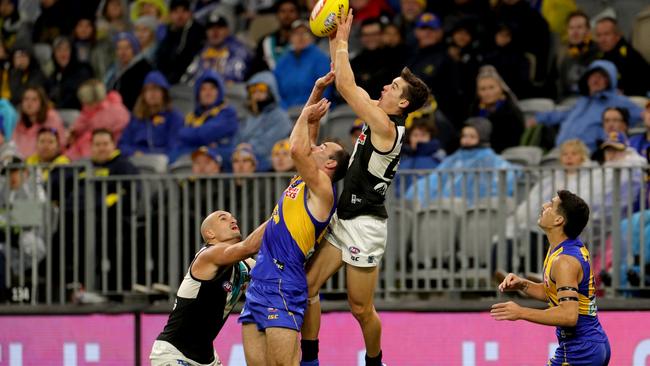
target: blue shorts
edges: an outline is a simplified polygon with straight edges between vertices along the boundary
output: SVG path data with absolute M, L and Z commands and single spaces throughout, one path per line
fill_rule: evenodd
M 281 280 L 275 281 L 258 281 L 252 280 L 246 292 L 246 301 L 238 321 L 239 323 L 248 324 L 252 323 L 257 325 L 259 331 L 274 327 L 291 329 L 299 332 L 302 326 L 305 310 L 307 306 L 307 286 L 284 285 Z
M 549 360 L 547 365 L 552 366 L 560 366 L 564 365 L 577 366 L 605 366 L 609 364 L 611 353 L 610 345 L 608 341 L 604 342 L 597 342 L 577 340 L 563 341 L 556 350 L 554 357 Z

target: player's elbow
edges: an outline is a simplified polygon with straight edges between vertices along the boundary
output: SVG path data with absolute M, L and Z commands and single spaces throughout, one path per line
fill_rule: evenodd
M 563 320 L 563 324 L 561 324 L 561 326 L 568 327 L 574 327 L 577 325 L 578 319 L 578 312 L 576 311 L 566 312 L 564 319 Z
M 298 159 L 307 155 L 310 149 L 305 148 L 305 146 L 301 146 L 301 144 L 292 143 L 290 149 L 290 154 L 293 160 Z

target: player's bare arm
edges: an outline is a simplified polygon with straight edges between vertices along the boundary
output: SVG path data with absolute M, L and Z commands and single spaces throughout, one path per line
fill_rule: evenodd
M 368 93 L 360 89 L 356 84 L 350 63 L 348 49 L 348 41 L 353 18 L 352 9 L 348 15 L 343 14 L 341 21 L 337 28 L 336 37 L 334 40 L 336 43 L 336 48 L 332 57 L 334 61 L 336 78 L 335 79 L 336 88 L 359 118 L 368 124 L 373 133 L 371 138 L 374 145 L 381 150 L 389 149 L 393 144 L 396 134 L 395 126 L 389 119 L 387 114 L 373 101 L 368 97 Z M 394 81 L 390 88 L 398 87 Z
M 334 81 L 335 75 L 333 70 L 325 75 L 319 78 L 315 83 L 309 98 L 305 106 L 310 106 L 319 102 L 322 98 L 324 92 L 327 87 L 331 85 Z M 312 145 L 316 145 L 320 128 L 320 118 L 315 118 L 308 120 L 309 126 L 309 140 Z
M 259 251 L 261 244 L 263 235 L 266 228 L 267 222 L 265 222 L 249 235 L 246 239 L 234 244 L 218 243 L 201 252 L 194 262 L 191 269 L 194 276 L 198 278 L 211 278 L 219 267 L 231 265 L 239 261 L 246 260 L 254 255 Z M 226 218 L 218 217 L 218 220 Z
M 535 299 L 546 302 L 548 300 L 542 283 L 537 283 L 520 277 L 510 272 L 503 281 L 498 287 L 500 292 L 509 291 L 521 291 L 529 297 Z
M 298 173 L 303 179 L 309 189 L 310 195 L 308 199 L 309 209 L 319 221 L 327 218 L 334 202 L 333 192 L 330 178 L 325 172 L 319 169 L 315 161 L 311 158 L 312 150 L 312 146 L 309 135 L 309 120 L 320 119 L 326 113 L 331 103 L 325 99 L 321 99 L 318 103 L 308 106 L 304 108 L 294 127 L 290 136 L 291 151 L 291 155 L 296 167 Z
M 577 290 L 582 274 L 581 264 L 573 257 L 560 255 L 552 264 L 551 273 L 551 277 L 555 279 L 556 287 L 563 290 L 557 292 L 559 306 L 553 307 L 543 310 L 534 309 L 522 307 L 511 301 L 493 305 L 491 311 L 491 316 L 497 320 L 525 320 L 539 324 L 546 325 L 571 327 L 576 325 L 578 318 L 578 294 L 573 288 Z

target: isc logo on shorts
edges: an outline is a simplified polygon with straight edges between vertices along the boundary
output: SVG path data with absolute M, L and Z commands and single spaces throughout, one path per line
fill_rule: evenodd
M 277 314 L 268 314 L 268 315 L 267 319 L 270 320 L 275 320 L 279 318 L 279 315 Z

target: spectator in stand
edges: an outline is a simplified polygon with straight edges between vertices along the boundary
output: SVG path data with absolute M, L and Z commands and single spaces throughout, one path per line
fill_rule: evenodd
M 284 109 L 304 105 L 308 99 L 315 81 L 330 70 L 330 60 L 314 43 L 314 37 L 307 22 L 303 20 L 296 20 L 292 25 L 292 32 L 290 36 L 291 51 L 284 55 L 279 61 L 274 71 L 282 100 L 281 104 Z M 325 98 L 331 99 L 332 89 L 330 86 L 324 94 Z
M 257 167 L 258 171 L 268 171 L 272 168 L 270 159 L 273 146 L 278 141 L 288 137 L 292 129 L 293 125 L 286 112 L 280 106 L 281 99 L 278 90 L 275 76 L 270 71 L 264 71 L 252 76 L 247 83 L 249 103 L 251 115 L 243 121 L 236 136 L 236 143 L 249 143 L 252 147 L 258 163 Z
M 165 37 L 159 43 L 156 55 L 157 68 L 163 73 L 171 84 L 176 84 L 192 61 L 195 55 L 202 49 L 205 38 L 205 32 L 201 26 L 193 20 L 189 0 L 172 0 L 170 4 L 170 22 L 167 28 Z
M 382 43 L 385 50 L 385 62 L 389 67 L 397 70 L 401 70 L 411 58 L 412 51 L 404 42 L 403 36 L 398 26 L 393 23 L 387 23 L 382 26 Z
M 42 86 L 45 80 L 45 77 L 42 72 L 39 63 L 34 57 L 33 52 L 31 49 L 24 47 L 17 47 L 13 52 L 12 61 L 12 67 L 9 73 L 9 98 L 14 105 L 18 105 L 27 87 L 34 86 Z
M 11 71 L 12 63 L 12 55 L 3 44 L 4 43 L 0 42 L 0 98 L 7 100 L 11 99 L 11 92 L 9 80 L 9 76 Z
M 81 18 L 77 22 L 73 32 L 73 41 L 75 54 L 78 61 L 90 64 L 93 68 L 95 77 L 103 79 L 115 56 L 115 52 L 112 39 L 97 39 L 96 37 L 94 25 L 91 19 L 85 18 Z
M 117 91 L 122 97 L 124 105 L 131 111 L 143 85 L 144 78 L 152 69 L 152 67 L 141 52 L 140 46 L 136 37 L 131 33 L 124 32 L 118 34 L 115 39 L 116 53 L 116 61 L 107 72 L 106 81 L 107 89 Z
M 597 140 L 597 145 L 599 148 L 592 154 L 591 159 L 600 163 L 601 165 L 604 161 L 604 150 L 600 145 L 609 137 L 611 132 L 620 132 L 628 136 L 629 121 L 630 117 L 629 112 L 626 108 L 618 107 L 609 107 L 604 110 L 602 117 L 603 134 L 600 139 Z
M 37 135 L 40 129 L 44 127 L 52 128 L 57 131 L 57 137 L 60 145 L 64 146 L 64 138 L 65 128 L 61 119 L 57 112 L 49 106 L 49 101 L 43 89 L 39 87 L 29 87 L 24 91 L 20 107 L 20 119 L 16 127 L 13 137 L 19 153 L 23 157 L 30 157 L 36 150 Z
M 393 16 L 393 9 L 389 6 L 386 0 L 352 0 L 348 3 L 354 12 L 354 22 L 358 23 L 362 23 L 367 20 L 379 18 L 381 16 Z
M 210 149 L 204 146 L 196 150 L 191 154 L 192 164 L 192 174 L 197 175 L 209 175 L 213 176 L 219 174 L 221 171 L 221 167 L 224 159 L 218 153 L 215 149 Z
M 290 48 L 289 39 L 291 32 L 291 26 L 294 21 L 299 19 L 300 13 L 298 2 L 295 0 L 280 0 L 275 5 L 276 17 L 280 28 L 274 32 L 267 35 L 260 40 L 258 44 L 253 62 L 249 73 L 253 74 L 265 70 L 274 70 L 278 61 Z
M 447 57 L 446 45 L 444 42 L 444 33 L 439 19 L 433 13 L 423 13 L 418 19 L 414 30 L 417 41 L 417 49 L 408 64 L 409 69 L 417 76 L 423 80 L 431 89 L 433 94 L 437 97 L 442 93 L 443 86 L 436 83 L 436 78 L 439 73 L 439 69 Z
M 75 52 L 73 52 L 72 41 L 66 37 L 57 37 L 53 44 L 53 62 L 54 70 L 51 76 L 47 79 L 45 84 L 49 97 L 57 109 L 80 109 L 81 105 L 76 95 L 79 85 L 93 76 L 93 71 L 90 65 L 86 63 L 78 61 Z
M 271 157 L 272 168 L 273 172 L 283 173 L 284 172 L 292 172 L 296 170 L 295 165 L 293 161 L 291 156 L 290 145 L 289 139 L 284 139 L 275 143 L 272 150 Z
M 82 105 L 81 114 L 73 124 L 70 129 L 70 135 L 68 143 L 68 148 L 65 154 L 72 160 L 90 157 L 92 134 L 95 129 L 104 129 L 112 132 L 115 139 L 118 140 L 129 121 L 129 112 L 123 104 L 121 96 L 116 91 L 111 91 L 107 94 L 104 84 L 100 81 L 96 79 L 90 79 L 82 84 L 78 90 L 77 95 Z
M 494 66 L 503 79 L 506 84 L 512 89 L 513 93 L 521 98 L 525 98 L 531 96 L 532 87 L 530 76 L 530 63 L 521 49 L 518 40 L 521 36 L 514 31 L 512 25 L 503 23 L 498 25 L 493 41 L 494 45 L 493 49 L 487 52 L 483 61 L 484 65 L 490 65 Z
M 439 194 L 444 198 L 462 197 L 465 191 L 468 206 L 472 206 L 480 199 L 497 196 L 499 191 L 499 179 L 497 174 L 478 173 L 460 174 L 449 174 L 447 170 L 460 169 L 512 169 L 516 167 L 495 153 L 489 146 L 491 127 L 489 120 L 481 117 L 475 117 L 467 120 L 466 125 L 462 131 L 460 142 L 461 148 L 453 154 L 445 158 L 436 169 L 443 173 L 434 172 L 428 176 L 421 178 L 407 190 L 405 198 L 409 200 L 417 200 L 422 207 L 427 207 L 438 199 Z M 515 182 L 515 173 L 511 170 L 506 175 L 506 192 L 508 196 L 512 196 Z M 475 196 L 475 185 L 478 185 L 478 196 Z M 437 190 L 440 184 L 442 191 Z
M 220 74 L 226 82 L 244 82 L 253 56 L 247 46 L 232 35 L 226 18 L 217 12 L 213 12 L 209 17 L 206 23 L 206 45 L 194 59 L 187 69 L 186 73 L 181 80 L 183 82 L 189 82 L 194 81 L 206 71 L 211 70 Z
M 403 146 L 399 166 L 399 170 L 433 169 L 437 167 L 445 156 L 445 152 L 441 148 L 440 141 L 435 138 L 437 132 L 432 120 L 427 114 L 418 118 L 414 118 L 413 122 L 407 132 L 406 142 Z M 399 197 L 403 194 L 402 190 L 406 191 L 412 184 L 413 180 L 413 176 L 401 176 L 397 175 L 395 183 L 395 191 Z
M 237 212 L 239 219 L 239 225 L 242 229 L 242 233 L 249 232 L 255 228 L 263 219 L 263 217 L 255 217 L 255 206 L 261 207 L 257 215 L 268 215 L 269 210 L 267 210 L 263 207 L 266 200 L 263 191 L 258 189 L 251 178 L 257 167 L 257 162 L 251 146 L 245 143 L 238 144 L 232 155 L 232 169 L 234 176 L 234 207 L 232 206 L 233 202 L 231 195 L 229 212 Z
M 613 63 L 603 60 L 597 60 L 592 63 L 580 79 L 580 89 L 582 95 L 571 109 L 564 111 L 553 111 L 537 113 L 534 118 L 527 121 L 527 125 L 531 127 L 538 123 L 548 126 L 559 126 L 559 132 L 556 138 L 556 145 L 561 145 L 564 141 L 577 138 L 583 141 L 592 152 L 597 149 L 597 140 L 602 136 L 603 132 L 601 117 L 607 107 L 615 106 L 627 108 L 630 112 L 630 121 L 634 126 L 641 118 L 641 109 L 626 97 L 617 93 L 617 69 Z
M 362 21 L 360 32 L 361 50 L 351 61 L 352 70 L 354 71 L 355 80 L 358 86 L 367 91 L 372 99 L 379 99 L 383 86 L 391 84 L 394 76 L 399 73 L 399 69 L 396 69 L 396 65 L 386 62 L 377 62 L 377 60 L 386 60 L 388 57 L 387 50 L 383 48 L 382 35 L 382 26 L 379 18 L 370 18 Z
M 0 164 L 4 164 L 14 156 L 18 155 L 16 146 L 15 142 L 6 138 L 4 126 L 0 122 Z
M 644 126 L 646 130 L 645 133 L 633 136 L 630 139 L 630 146 L 636 150 L 639 154 L 647 159 L 650 165 L 650 99 L 646 104 L 645 109 L 643 113 L 643 120 Z
M 11 140 L 17 123 L 19 118 L 17 111 L 9 101 L 5 99 L 0 99 L 0 126 L 2 129 L 2 135 L 5 140 Z
M 128 31 L 130 30 L 130 26 L 128 12 L 127 0 L 102 0 L 97 10 L 96 33 L 96 40 L 112 40 L 117 33 Z
M 629 96 L 634 95 L 645 96 L 650 89 L 650 67 L 643 57 L 631 44 L 627 42 L 620 32 L 616 19 L 610 17 L 606 17 L 599 20 L 596 24 L 595 30 L 596 40 L 600 52 L 599 57 L 605 60 L 611 61 L 616 66 L 620 76 L 618 83 L 618 87 L 624 94 Z
M 42 127 L 38 132 L 36 143 L 36 152 L 26 159 L 26 165 L 46 165 L 39 167 L 39 177 L 41 182 L 47 182 L 51 166 L 69 164 L 70 162 L 69 158 L 62 154 L 61 146 L 58 137 L 58 132 L 56 129 L 47 127 Z
M 470 106 L 476 95 L 476 78 L 482 59 L 478 49 L 478 45 L 476 41 L 475 30 L 471 19 L 460 19 L 450 31 L 449 43 L 447 49 L 447 55 L 439 69 L 436 81 L 438 85 L 436 99 L 439 103 L 439 107 L 458 129 L 462 128 L 463 121 L 469 116 Z
M 32 39 L 33 43 L 44 43 L 51 44 L 57 36 L 69 35 L 76 21 L 78 12 L 77 12 L 73 2 L 69 2 L 65 0 L 40 0 L 41 12 L 33 26 L 32 33 Z
M 184 126 L 179 129 L 176 148 L 170 159 L 172 162 L 183 155 L 188 154 L 203 146 L 215 149 L 225 159 L 229 161 L 234 147 L 234 140 L 238 127 L 238 121 L 235 109 L 226 103 L 224 98 L 225 88 L 223 80 L 216 72 L 208 70 L 196 81 L 194 88 L 196 101 L 194 111 L 186 116 Z
M 528 1 L 522 0 L 501 0 L 495 9 L 497 23 L 501 23 L 512 24 L 518 33 L 522 35 L 521 44 L 523 51 L 532 54 L 535 58 L 535 76 L 533 80 L 539 83 L 543 83 L 546 81 L 550 50 L 551 39 L 549 27 L 547 22 L 539 12 L 531 7 Z
M 569 97 L 580 95 L 579 84 L 580 77 L 584 74 L 591 62 L 597 59 L 598 51 L 598 47 L 592 39 L 590 29 L 590 18 L 583 12 L 578 10 L 569 14 L 567 21 L 567 43 L 559 48 L 559 52 L 552 66 L 552 77 L 557 79 L 557 92 L 559 100 Z
M 395 17 L 394 22 L 399 28 L 402 35 L 405 35 L 405 44 L 410 48 L 415 48 L 419 43 L 415 36 L 416 25 L 420 17 L 425 11 L 427 4 L 427 0 L 400 0 L 401 8 L 401 12 Z
M 161 73 L 157 71 L 152 71 L 146 76 L 143 87 L 134 107 L 130 120 L 119 141 L 118 146 L 122 154 L 126 156 L 149 154 L 164 154 L 171 156 L 176 144 L 178 132 L 184 123 L 184 119 L 180 112 L 173 108 L 169 92 L 170 85 Z
M 19 11 L 17 0 L 2 0 L 0 3 L 0 17 L 2 20 L 0 27 L 0 38 L 5 47 L 12 48 L 17 41 L 19 44 L 31 41 L 31 34 L 29 26 L 29 23 L 24 20 Z
M 481 67 L 477 80 L 477 98 L 472 108 L 471 115 L 476 116 L 484 117 L 490 120 L 493 129 L 490 144 L 492 148 L 496 153 L 500 153 L 507 148 L 519 145 L 521 136 L 524 131 L 524 115 L 517 105 L 517 99 L 508 86 L 500 76 L 496 69 L 489 65 Z
M 135 23 L 141 16 L 152 16 L 158 21 L 158 27 L 156 31 L 156 38 L 160 39 L 164 38 L 166 30 L 166 25 L 169 14 L 169 9 L 165 0 L 137 0 L 131 5 L 130 12 L 130 18 L 132 23 Z
M 141 48 L 141 52 L 146 60 L 152 65 L 155 63 L 155 54 L 157 47 L 156 30 L 158 26 L 156 18 L 147 15 L 139 18 L 134 23 L 134 34 L 138 41 Z

